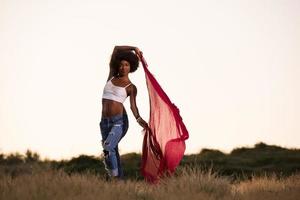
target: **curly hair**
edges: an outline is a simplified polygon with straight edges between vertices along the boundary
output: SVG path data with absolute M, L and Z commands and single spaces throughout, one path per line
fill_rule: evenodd
M 139 66 L 139 59 L 137 55 L 131 51 L 117 51 L 115 55 L 112 58 L 110 62 L 110 67 L 114 70 L 114 74 L 115 76 L 118 72 L 120 64 L 122 60 L 125 60 L 130 63 L 130 73 L 135 72 Z

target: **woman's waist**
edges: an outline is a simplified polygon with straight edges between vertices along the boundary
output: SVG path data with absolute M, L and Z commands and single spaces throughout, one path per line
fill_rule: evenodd
M 125 114 L 126 116 L 126 111 L 122 103 L 117 102 L 112 100 L 102 99 L 102 118 L 107 118 L 120 115 L 121 116 Z
M 125 113 L 121 113 L 123 114 L 118 114 L 111 116 L 103 116 L 101 117 L 101 121 L 114 122 L 118 122 L 116 121 L 122 120 L 122 121 L 127 118 L 128 118 L 127 114 Z

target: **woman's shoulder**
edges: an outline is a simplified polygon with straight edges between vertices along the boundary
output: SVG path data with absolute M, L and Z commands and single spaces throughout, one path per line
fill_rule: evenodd
M 130 85 L 126 88 L 130 90 L 129 91 L 131 94 L 132 92 L 135 93 L 137 92 L 137 89 L 136 85 L 131 82 L 130 81 Z

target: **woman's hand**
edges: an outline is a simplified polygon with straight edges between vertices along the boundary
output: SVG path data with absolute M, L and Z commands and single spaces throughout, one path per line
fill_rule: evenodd
M 137 121 L 141 127 L 142 126 L 144 129 L 148 128 L 148 126 L 147 122 L 145 122 L 140 116 L 137 120 Z
M 134 47 L 136 48 L 134 50 L 139 59 L 140 60 L 141 60 L 142 52 L 143 51 L 140 51 L 138 47 Z

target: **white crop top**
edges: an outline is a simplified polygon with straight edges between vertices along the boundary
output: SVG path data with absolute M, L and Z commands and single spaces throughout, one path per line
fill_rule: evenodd
M 102 98 L 104 99 L 108 99 L 116 101 L 122 103 L 126 100 L 127 96 L 126 87 L 127 87 L 132 84 L 131 83 L 124 87 L 116 86 L 110 81 L 115 77 L 112 77 L 106 84 L 104 88 Z

